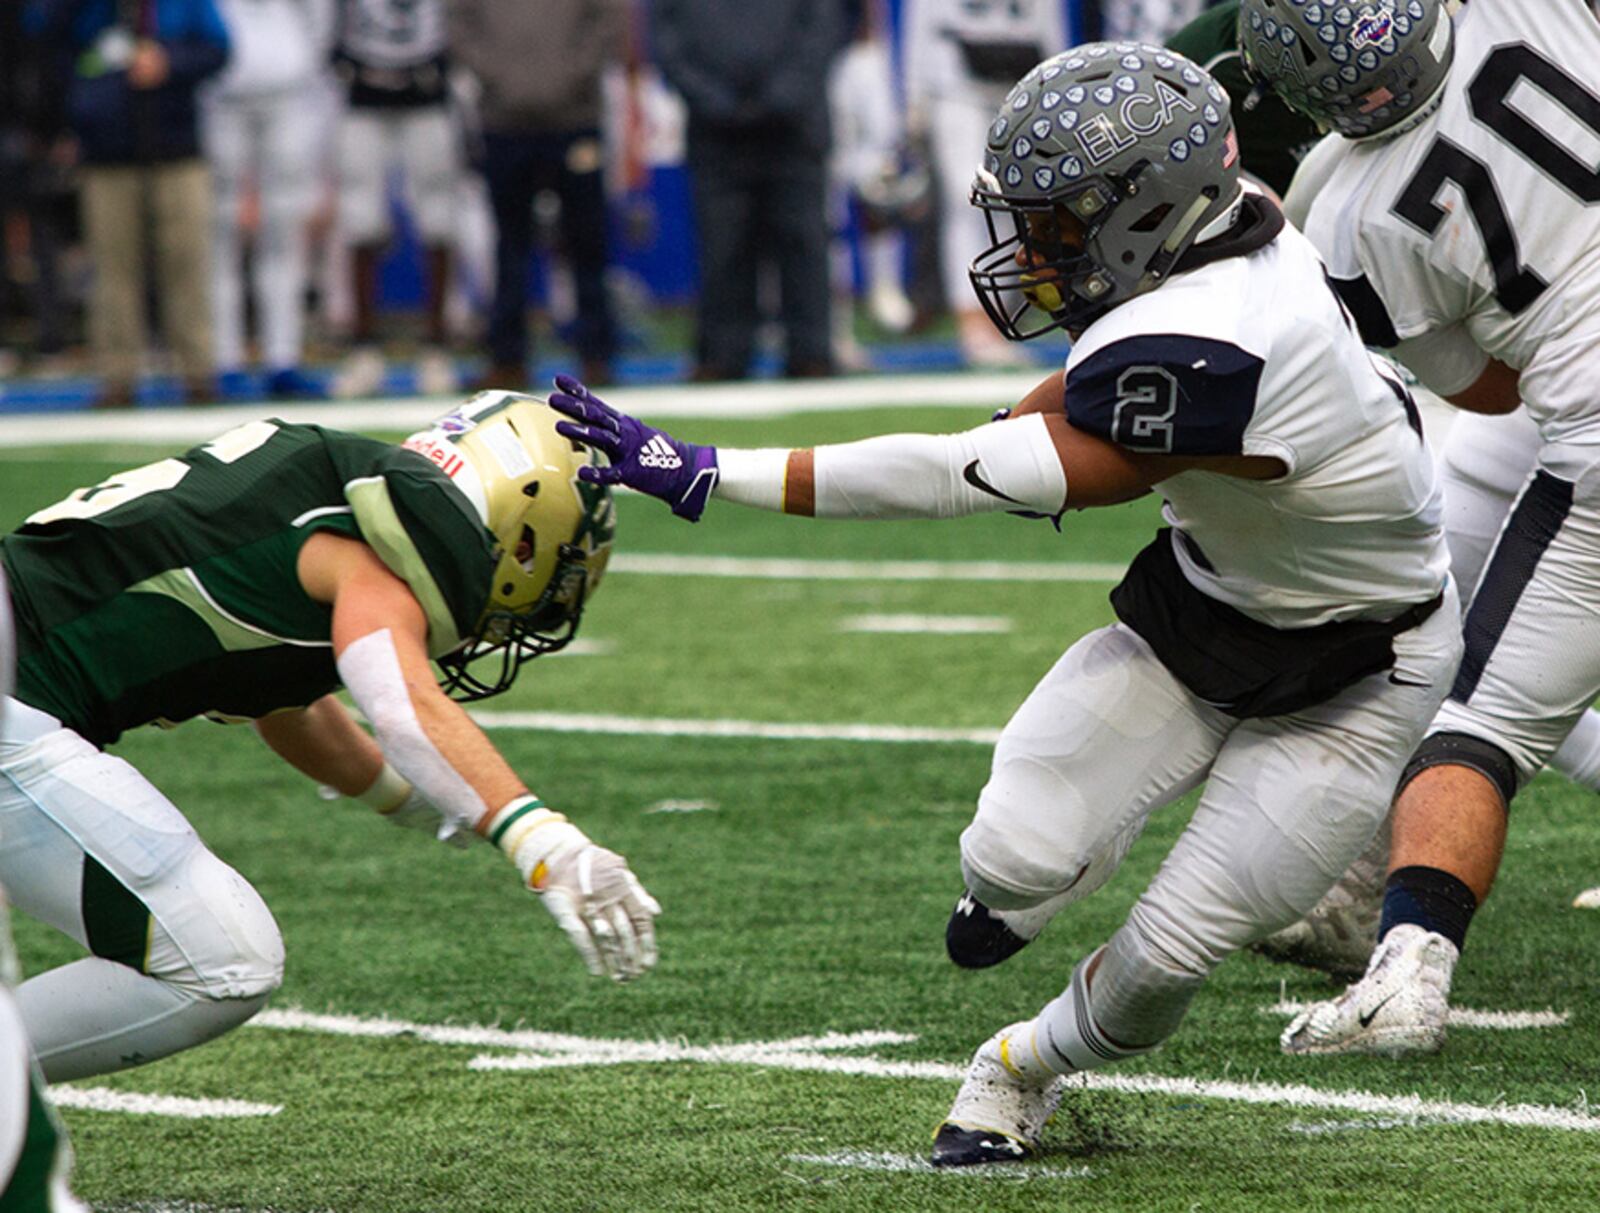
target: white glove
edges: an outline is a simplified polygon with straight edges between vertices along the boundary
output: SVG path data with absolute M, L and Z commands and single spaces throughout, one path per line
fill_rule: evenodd
M 371 786 L 354 798 L 371 807 L 384 819 L 395 825 L 430 832 L 437 840 L 458 848 L 464 848 L 470 845 L 474 835 L 470 825 L 446 815 L 429 801 L 386 761 Z M 339 794 L 331 788 L 322 788 L 318 791 L 326 797 L 335 797 Z
M 474 836 L 470 828 L 460 821 L 446 816 L 414 788 L 403 801 L 391 808 L 377 810 L 380 816 L 394 825 L 430 832 L 439 841 L 457 848 L 465 848 L 470 845 Z
M 643 974 L 658 961 L 652 919 L 661 912 L 659 904 L 644 890 L 622 856 L 597 845 L 561 814 L 554 813 L 529 797 L 503 807 L 492 820 L 488 834 L 514 862 L 528 887 L 538 895 L 579 952 L 591 974 L 623 982 Z

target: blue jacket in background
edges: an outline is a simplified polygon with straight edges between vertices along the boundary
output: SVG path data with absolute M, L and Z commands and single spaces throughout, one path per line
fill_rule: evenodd
M 229 36 L 214 0 L 149 0 L 154 12 L 153 38 L 164 47 L 170 62 L 170 76 L 161 87 L 147 91 L 130 88 L 125 69 L 106 65 L 100 55 L 101 38 L 108 29 L 131 21 L 139 6 L 136 0 L 30 0 L 28 26 L 56 67 L 56 78 L 65 81 L 67 121 L 79 141 L 84 163 L 105 165 L 162 163 L 196 157 L 199 153 L 196 91 L 201 82 L 226 66 L 230 48 Z

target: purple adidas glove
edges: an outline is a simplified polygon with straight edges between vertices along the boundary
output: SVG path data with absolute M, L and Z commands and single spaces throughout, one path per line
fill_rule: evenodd
M 616 410 L 594 396 L 586 386 L 570 376 L 560 375 L 555 380 L 556 391 L 549 396 L 549 405 L 572 420 L 556 422 L 557 432 L 605 454 L 611 466 L 588 465 L 579 469 L 580 478 L 591 483 L 610 485 L 622 484 L 667 502 L 674 514 L 691 522 L 698 521 L 719 478 L 716 447 L 687 443 Z

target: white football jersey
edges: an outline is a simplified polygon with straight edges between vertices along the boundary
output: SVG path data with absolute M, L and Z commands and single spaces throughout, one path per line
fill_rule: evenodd
M 1159 483 L 1166 520 L 1182 534 L 1176 550 L 1184 573 L 1200 590 L 1273 627 L 1305 627 L 1346 618 L 1385 618 L 1439 593 L 1448 575 L 1440 496 L 1413 402 L 1396 377 L 1370 354 L 1331 287 L 1313 247 L 1287 225 L 1276 239 L 1256 251 L 1206 264 L 1116 308 L 1085 330 L 1066 362 L 1066 410 L 1073 425 L 1127 448 L 1151 453 L 1274 456 L 1288 467 L 1286 476 L 1261 482 L 1196 470 Z
M 217 95 L 230 97 L 253 96 L 304 88 L 313 83 L 326 66 L 332 29 L 332 0 L 217 0 L 218 8 L 230 35 L 231 49 L 228 64 L 212 86 Z
M 1019 70 L 1013 80 L 984 82 L 975 80 L 964 60 L 960 45 L 963 41 L 979 44 L 1011 44 L 1035 48 L 1039 61 L 1066 48 L 1068 41 L 1062 0 L 909 0 L 905 10 L 905 52 L 902 58 L 906 75 L 906 96 L 914 103 L 933 97 L 969 97 L 975 89 L 984 94 L 998 89 L 1002 95 L 1024 72 Z
M 343 0 L 343 22 L 340 32 L 339 50 L 351 59 L 366 66 L 383 69 L 402 69 L 434 61 L 447 50 L 446 18 L 443 0 Z
M 1546 439 L 1600 444 L 1600 151 L 1600 20 L 1581 0 L 1474 0 L 1457 16 L 1455 60 L 1438 109 L 1411 131 L 1387 141 L 1351 143 L 1311 205 L 1305 229 L 1342 285 L 1369 338 L 1384 346 L 1461 325 L 1483 351 L 1521 371 L 1521 392 Z

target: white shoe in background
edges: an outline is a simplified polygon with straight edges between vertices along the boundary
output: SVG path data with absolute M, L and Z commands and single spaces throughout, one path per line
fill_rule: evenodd
M 383 356 L 375 347 L 362 346 L 353 350 L 346 356 L 330 382 L 329 394 L 336 399 L 351 399 L 375 395 L 383 385 L 387 368 Z
M 460 388 L 460 381 L 453 361 L 445 351 L 436 347 L 423 349 L 417 360 L 415 374 L 417 394 L 425 396 L 447 396 L 457 393 Z

